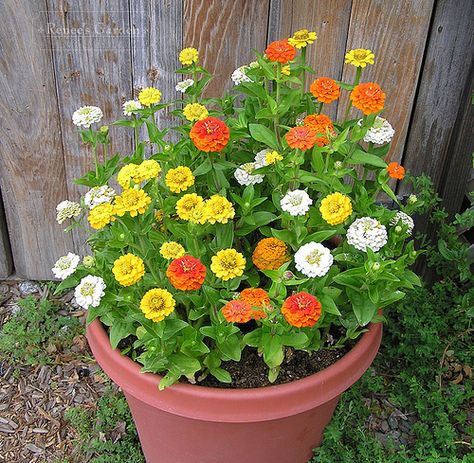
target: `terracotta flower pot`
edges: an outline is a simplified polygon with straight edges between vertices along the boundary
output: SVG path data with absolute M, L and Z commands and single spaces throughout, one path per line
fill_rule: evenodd
M 320 445 L 324 428 L 330 421 L 341 393 L 354 384 L 369 367 L 378 351 L 382 335 L 382 324 L 372 324 L 353 349 L 329 368 L 300 380 L 285 384 L 255 389 L 227 389 L 211 388 L 186 384 L 176 384 L 162 391 L 158 391 L 159 375 L 139 372 L 141 366 L 111 347 L 107 334 L 97 319 L 87 328 L 87 339 L 94 355 L 102 369 L 123 389 L 136 424 L 147 463 L 214 463 L 305 463 L 312 457 L 312 449 Z

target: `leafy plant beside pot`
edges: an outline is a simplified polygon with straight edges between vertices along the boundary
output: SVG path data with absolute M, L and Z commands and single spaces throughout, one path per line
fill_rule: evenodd
M 368 368 L 379 347 L 381 326 L 368 324 L 383 319 L 377 312 L 404 297 L 403 289 L 421 284 L 409 267 L 418 255 L 410 238 L 414 224 L 410 216 L 420 204 L 414 195 L 402 206 L 390 187 L 390 178 L 403 180 L 405 169 L 396 163 L 384 162 L 394 131 L 388 122 L 379 116 L 385 105 L 385 95 L 376 83 L 360 83 L 363 68 L 375 61 L 371 50 L 356 49 L 346 53 L 346 63 L 356 67 L 355 82 L 349 84 L 318 76 L 305 92 L 306 79 L 315 72 L 306 64 L 306 48 L 316 40 L 316 34 L 303 29 L 287 40 L 273 42 L 254 61 L 231 74 L 240 97 L 210 98 L 201 97 L 212 75 L 201 66 L 197 49 L 185 48 L 178 57 L 183 66 L 177 72 L 187 78 L 175 86 L 183 98 L 162 105 L 159 89 L 143 88 L 136 99 L 123 103 L 124 118 L 111 124 L 134 129 L 135 149 L 129 157 L 108 157 L 109 127 L 91 128 L 102 120 L 102 111 L 94 106 L 82 107 L 72 115 L 85 144 L 91 147 L 96 168 L 75 182 L 90 188 L 78 204 L 67 200 L 58 205 L 58 222 L 71 221 L 70 229 L 80 225 L 84 218 L 94 230 L 88 241 L 93 253 L 82 260 L 72 253 L 60 258 L 52 270 L 62 281 L 57 290 L 75 287 L 76 302 L 88 310 L 89 342 L 101 366 L 122 387 L 127 395 L 148 461 L 211 461 L 247 461 L 298 462 L 308 458 L 312 447 L 318 444 L 340 394 Z M 310 352 L 342 346 L 366 332 L 354 349 L 328 369 L 294 383 L 244 391 L 175 383 L 184 378 L 194 385 L 210 374 L 222 383 L 232 383 L 225 362 L 240 360 L 243 349 L 256 349 L 268 367 L 268 381 L 276 381 L 286 354 L 295 350 Z M 168 129 L 161 130 L 156 122 L 159 112 L 166 109 L 184 123 L 172 129 L 181 136 L 175 144 L 165 141 Z M 344 120 L 335 123 L 322 110 L 340 97 L 341 91 L 351 92 Z M 390 210 L 377 202 L 381 193 L 397 204 L 400 210 Z M 362 112 L 362 118 L 347 119 L 351 105 Z M 125 339 L 124 357 L 113 351 Z M 115 179 L 121 187 L 118 193 L 111 186 Z M 184 431 L 191 436 L 185 443 L 181 436 Z M 327 242 L 333 238 L 340 244 L 334 247 Z M 109 343 L 102 325 L 108 327 Z M 140 139 L 146 129 L 148 140 Z M 238 444 L 246 438 L 247 448 Z

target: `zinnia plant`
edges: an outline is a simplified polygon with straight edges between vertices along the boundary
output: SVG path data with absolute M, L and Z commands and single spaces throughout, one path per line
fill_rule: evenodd
M 252 63 L 242 65 L 230 77 L 235 84 L 232 95 L 221 98 L 204 98 L 202 93 L 213 76 L 200 65 L 198 50 L 186 47 L 178 57 L 184 67 L 176 71 L 185 79 L 176 86 L 176 100 L 163 103 L 159 89 L 144 88 L 136 99 L 123 103 L 124 118 L 112 124 L 134 131 L 135 151 L 108 158 L 109 127 L 96 127 L 103 114 L 97 107 L 81 107 L 72 118 L 93 155 L 95 169 L 76 181 L 89 188 L 80 202 L 64 201 L 57 208 L 59 224 L 69 220 L 69 228 L 91 226 L 88 242 L 93 254 L 82 259 L 71 252 L 57 261 L 52 272 L 63 281 L 57 290 L 75 287 L 76 302 L 88 311 L 88 323 L 97 318 L 108 328 L 113 348 L 127 338 L 124 351 L 143 366 L 143 371 L 162 373 L 161 389 L 184 377 L 193 382 L 210 374 L 222 382 L 232 381 L 224 362 L 240 360 L 243 349 L 257 349 L 267 364 L 269 381 L 274 381 L 289 348 L 312 352 L 325 347 L 339 347 L 361 335 L 370 322 L 383 319 L 380 310 L 403 298 L 405 289 L 421 283 L 409 267 L 418 255 L 411 237 L 416 200 L 402 204 L 391 189 L 392 179 L 403 181 L 405 170 L 401 165 L 384 161 L 395 130 L 380 116 L 385 104 L 385 94 L 377 83 L 361 81 L 363 68 L 375 62 L 371 50 L 352 50 L 346 54 L 346 64 L 356 66 L 355 82 L 345 83 L 315 74 L 306 62 L 306 46 L 316 46 L 317 34 L 303 29 L 287 40 L 272 42 Z M 168 130 L 158 127 L 156 114 L 166 109 L 182 122 L 172 129 L 179 135 L 177 143 L 167 141 Z M 345 120 L 333 121 L 323 111 L 345 92 L 350 92 Z M 361 113 L 356 119 L 348 119 L 350 106 Z M 396 208 L 385 207 L 390 201 Z

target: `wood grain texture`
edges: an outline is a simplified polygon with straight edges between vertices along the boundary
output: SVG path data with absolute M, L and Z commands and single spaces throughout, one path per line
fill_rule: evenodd
M 142 87 L 153 86 L 159 88 L 162 93 L 162 101 L 167 102 L 182 98 L 181 94 L 176 92 L 175 86 L 183 77 L 173 72 L 181 66 L 178 59 L 179 53 L 183 47 L 183 0 L 133 0 L 130 6 L 130 12 L 132 31 L 131 37 L 132 53 L 133 85 L 135 95 Z M 157 120 L 160 129 L 173 126 L 178 124 L 178 120 L 170 116 L 169 111 L 165 110 L 157 113 Z M 176 141 L 174 137 L 170 140 Z
M 269 0 L 241 0 L 237 1 L 215 0 L 184 0 L 184 47 L 194 47 L 198 49 L 205 68 L 215 75 L 207 90 L 206 95 L 212 97 L 220 97 L 233 86 L 230 76 L 235 69 L 256 59 L 253 50 L 262 52 L 266 47 Z
M 91 152 L 81 143 L 77 128 L 73 124 L 71 118 L 74 111 L 84 105 L 100 106 L 104 113 L 104 118 L 98 125 L 105 125 L 122 116 L 122 102 L 132 98 L 132 82 L 129 7 L 129 0 L 86 0 L 79 2 L 63 0 L 47 0 L 57 93 L 60 113 L 66 175 L 70 200 L 76 200 L 88 190 L 73 184 L 73 180 L 93 168 L 93 160 Z M 130 153 L 132 146 L 132 132 L 122 127 L 110 127 L 111 144 L 109 149 L 111 153 L 119 152 L 125 155 Z M 85 242 L 86 234 L 79 229 L 74 229 L 75 249 L 79 252 L 86 252 Z
M 451 2 L 442 1 L 437 4 L 422 74 L 414 113 L 406 148 L 404 164 L 414 175 L 425 173 L 431 176 L 437 186 L 441 188 L 444 176 L 447 180 L 444 194 L 449 194 L 450 190 L 454 193 L 451 197 L 457 201 L 468 179 L 469 173 L 467 165 L 472 149 L 472 108 L 466 108 L 466 116 L 457 120 L 459 108 L 463 111 L 466 106 L 470 106 L 470 96 L 465 88 L 470 85 L 469 77 L 472 72 L 474 38 L 472 25 L 474 20 L 474 4 L 469 0 L 456 0 Z M 456 122 L 467 126 L 459 131 L 455 130 Z M 406 190 L 406 186 L 402 184 L 400 190 L 403 194 Z M 449 207 L 457 210 L 460 204 L 454 204 Z
M 312 80 L 318 77 L 330 77 L 336 80 L 340 80 L 342 76 L 343 64 L 351 11 L 352 0 L 334 0 L 330 2 L 316 2 L 312 0 L 272 0 L 270 10 L 271 40 L 283 39 L 292 36 L 295 31 L 304 28 L 317 33 L 318 37 L 314 44 L 308 46 L 307 57 L 308 63 L 317 73 L 307 78 L 307 89 Z M 336 118 L 338 101 L 325 106 L 323 112 L 332 118 Z
M 59 118 L 54 83 L 49 38 L 45 35 L 44 6 L 42 2 L 33 2 L 26 0 L 5 0 L 0 3 L 0 17 L 9 19 L 1 22 L 0 29 L 1 52 L 0 57 L 0 130 L 2 137 L 0 148 L 1 161 L 0 180 L 9 229 L 9 234 L 16 272 L 20 276 L 38 279 L 51 279 L 51 268 L 59 256 L 72 249 L 72 240 L 56 222 L 55 207 L 67 194 Z
M 8 277 L 12 272 L 13 269 L 10 244 L 9 241 L 7 228 L 6 219 L 4 212 L 2 196 L 0 190 L 0 279 Z
M 391 149 L 388 155 L 388 159 L 399 162 L 401 160 L 415 95 L 433 8 L 433 0 L 396 0 L 388 2 L 383 0 L 353 0 L 346 50 L 361 48 L 371 49 L 375 55 L 375 64 L 367 66 L 363 72 L 361 82 L 377 81 L 386 95 L 386 110 L 383 114 L 396 130 Z M 346 63 L 342 77 L 344 82 L 353 82 L 356 68 Z M 343 119 L 348 100 L 348 92 L 344 92 L 338 108 L 338 118 Z M 352 108 L 351 117 L 361 117 L 360 111 Z

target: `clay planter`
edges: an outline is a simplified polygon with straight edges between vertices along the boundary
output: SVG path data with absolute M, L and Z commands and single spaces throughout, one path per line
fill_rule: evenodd
M 94 355 L 102 369 L 123 389 L 136 424 L 147 463 L 267 463 L 306 463 L 312 457 L 312 449 L 320 445 L 324 428 L 330 421 L 341 393 L 354 384 L 369 367 L 377 353 L 382 335 L 382 324 L 372 324 L 353 349 L 329 368 L 300 380 L 285 384 L 255 389 L 227 389 L 211 388 L 186 384 L 176 384 L 162 391 L 158 391 L 159 375 L 139 372 L 141 366 L 111 347 L 107 334 L 97 319 L 87 328 L 87 339 Z

